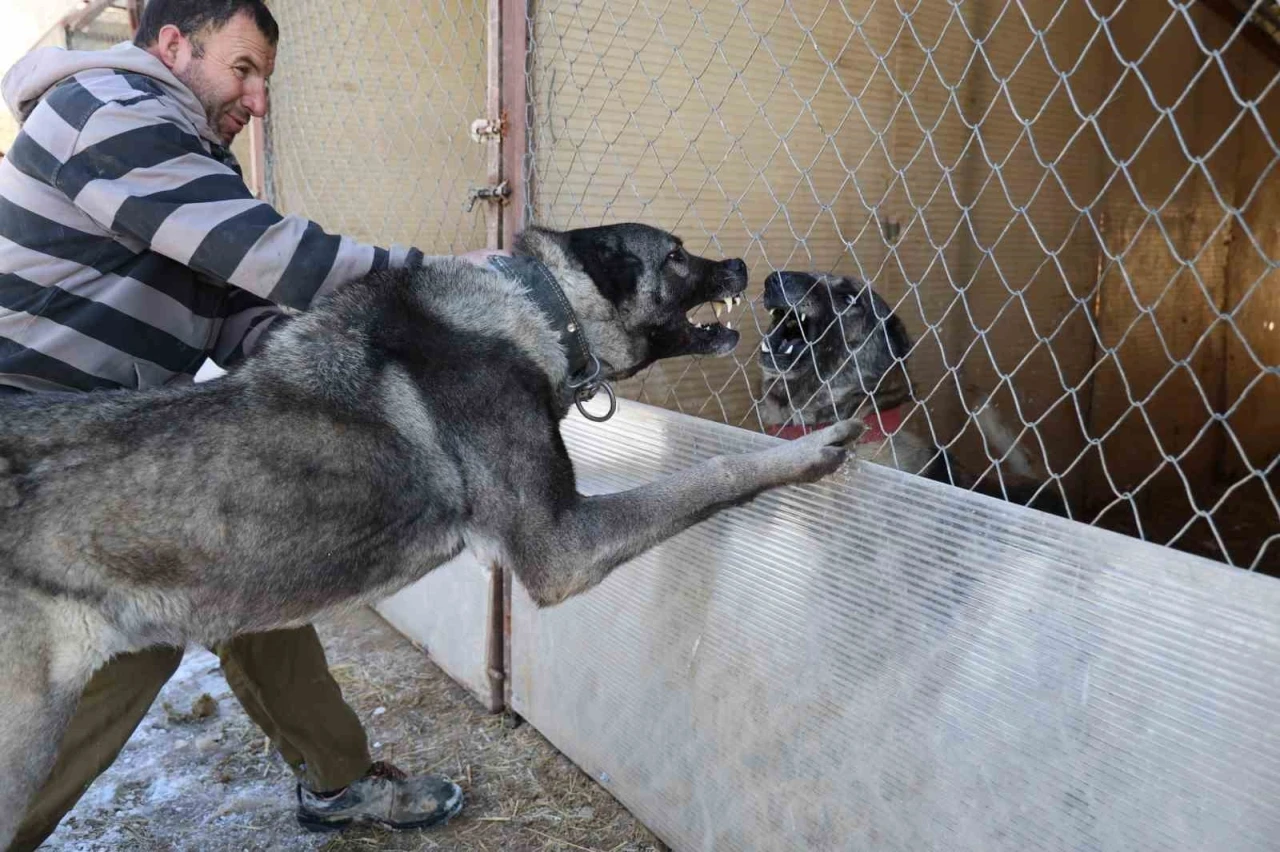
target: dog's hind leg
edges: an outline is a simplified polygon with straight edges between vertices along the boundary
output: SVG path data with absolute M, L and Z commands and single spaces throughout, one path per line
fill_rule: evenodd
M 613 568 L 724 508 L 746 502 L 768 488 L 817 480 L 834 471 L 847 457 L 846 445 L 857 439 L 864 427 L 860 421 L 848 420 L 780 446 L 747 454 L 717 457 L 685 471 L 628 491 L 591 497 L 572 495 L 567 505 L 549 507 L 547 512 L 522 511 L 506 535 L 504 558 L 539 605 L 551 605 L 598 584 Z
M 31 798 L 43 782 L 54 763 L 58 745 L 91 669 L 66 659 L 54 643 L 58 626 L 50 623 L 45 611 L 26 596 L 0 592 L 0 710 L 0 849 L 6 849 L 16 833 Z

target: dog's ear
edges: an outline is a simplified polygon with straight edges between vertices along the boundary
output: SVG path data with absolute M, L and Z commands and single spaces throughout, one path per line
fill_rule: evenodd
M 585 272 L 591 277 L 597 288 L 612 304 L 619 305 L 635 295 L 645 268 L 641 258 L 621 247 L 613 235 L 605 235 L 594 229 L 582 229 L 568 233 L 568 246 L 570 254 L 581 264 Z
M 912 347 L 912 341 L 902 321 L 896 314 L 892 314 L 884 325 L 890 351 L 893 357 L 900 362 L 905 361 Z
M 873 289 L 859 280 L 850 278 L 845 280 L 859 292 L 869 296 L 872 314 L 882 322 L 888 348 L 891 355 L 895 360 L 905 361 L 912 347 L 912 340 L 904 324 L 888 303 Z

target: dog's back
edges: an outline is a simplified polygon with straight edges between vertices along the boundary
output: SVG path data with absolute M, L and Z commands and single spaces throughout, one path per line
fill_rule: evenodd
M 424 569 L 449 559 L 462 547 L 462 526 L 471 507 L 465 484 L 489 477 L 496 457 L 482 448 L 514 447 L 521 435 L 549 441 L 545 431 L 526 428 L 520 419 L 546 416 L 549 381 L 531 363 L 544 335 L 564 370 L 555 334 L 539 323 L 523 293 L 495 274 L 461 262 L 443 261 L 421 270 L 383 272 L 347 286 L 316 309 L 272 333 L 261 355 L 217 381 L 162 390 L 0 396 L 0 583 L 42 593 L 128 601 L 107 614 L 157 643 L 188 639 L 154 632 L 152 624 L 189 621 L 201 642 L 294 621 L 361 592 L 371 595 L 399 580 L 409 562 Z M 157 609 L 153 619 L 137 603 L 141 590 Z M 412 380 L 397 358 L 422 368 Z M 234 621 L 200 614 L 204 611 L 238 614 Z M 217 606 L 219 600 L 237 600 L 237 607 Z M 492 399 L 507 403 L 494 412 Z

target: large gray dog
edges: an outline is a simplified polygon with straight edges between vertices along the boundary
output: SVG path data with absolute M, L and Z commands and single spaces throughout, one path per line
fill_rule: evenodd
M 235 634 L 306 622 L 326 607 L 385 596 L 470 547 L 511 568 L 539 605 L 551 605 L 599 584 L 613 567 L 714 513 L 771 487 L 816 480 L 838 468 L 862 426 L 850 420 L 794 443 L 747 455 L 717 458 L 675 476 L 621 494 L 580 497 L 558 426 L 576 397 L 565 334 L 580 330 L 607 378 L 622 378 L 663 357 L 730 352 L 739 336 L 726 327 L 691 325 L 685 313 L 708 301 L 737 298 L 748 282 L 742 260 L 712 261 L 687 254 L 678 238 L 642 225 L 619 225 L 560 233 L 536 229 L 524 235 L 515 253 L 535 277 L 555 276 L 581 328 L 558 328 L 511 263 L 501 271 L 450 258 L 433 259 L 421 270 L 377 273 L 350 284 L 271 335 L 262 353 L 219 381 L 169 390 L 0 398 L 0 811 L 0 849 L 8 843 L 29 797 L 49 770 L 64 725 L 91 673 L 112 655 L 156 644 L 213 643 Z

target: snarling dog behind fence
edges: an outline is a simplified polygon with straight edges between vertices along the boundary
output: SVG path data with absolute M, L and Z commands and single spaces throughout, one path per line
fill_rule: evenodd
M 795 437 L 841 419 L 864 416 L 869 427 L 856 448 L 858 457 L 1060 514 L 1066 514 L 1065 500 L 1047 481 L 1043 465 L 1024 452 L 990 405 L 982 404 L 974 416 L 991 458 L 957 460 L 902 421 L 914 398 L 906 362 L 913 346 L 903 322 L 870 286 L 852 277 L 782 271 L 767 276 L 762 302 L 773 319 L 761 345 L 762 409 L 767 431 L 783 437 Z M 1000 475 L 981 476 L 999 460 Z
M 736 297 L 748 284 L 744 263 L 696 258 L 668 233 L 635 224 L 564 232 L 529 230 L 514 254 L 489 268 L 450 258 L 433 259 L 419 270 L 376 273 L 342 288 L 273 334 L 261 353 L 217 382 L 181 388 L 55 398 L 37 395 L 0 401 L 0 736 L 0 849 L 7 844 L 29 796 L 47 773 L 65 723 L 93 670 L 113 655 L 155 644 L 215 643 L 232 635 L 306 622 L 326 607 L 385 596 L 470 547 L 510 567 L 539 605 L 554 604 L 600 583 L 613 567 L 719 510 L 776 486 L 815 480 L 837 469 L 863 426 L 850 420 L 794 443 L 746 455 L 722 457 L 629 492 L 580 497 L 558 426 L 586 383 L 628 376 L 657 359 L 690 354 L 725 354 L 735 347 L 739 334 L 720 325 L 693 326 L 685 314 L 705 302 Z

